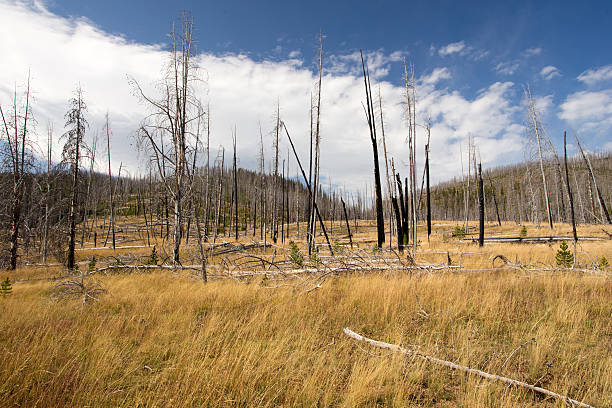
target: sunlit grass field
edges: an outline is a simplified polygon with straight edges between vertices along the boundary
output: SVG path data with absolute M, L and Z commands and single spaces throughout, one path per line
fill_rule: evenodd
M 343 406 L 565 406 L 562 402 L 430 364 L 425 361 L 366 346 L 343 335 L 345 326 L 370 338 L 413 348 L 424 354 L 534 384 L 599 407 L 612 405 L 612 277 L 606 267 L 592 273 L 568 270 L 529 271 L 492 267 L 491 258 L 498 253 L 523 264 L 552 266 L 559 244 L 486 244 L 483 248 L 450 235 L 455 224 L 438 222 L 429 244 L 424 236 L 416 258 L 418 263 L 446 263 L 449 254 L 453 264 L 469 268 L 440 272 L 389 271 L 343 275 L 325 280 L 317 291 L 295 291 L 291 286 L 267 287 L 260 281 L 213 280 L 206 284 L 189 272 L 156 271 L 145 273 L 95 275 L 107 293 L 83 305 L 80 299 L 55 301 L 51 291 L 55 283 L 43 280 L 14 283 L 12 294 L 0 299 L 0 401 L 2 406 L 149 406 L 231 406 Z M 611 259 L 612 241 L 583 242 L 577 250 L 581 270 L 595 265 L 602 256 Z M 11 280 L 60 275 L 61 267 L 21 266 Z M 370 249 L 373 230 L 364 223 L 355 238 L 363 248 Z M 518 235 L 519 225 L 507 224 L 487 230 L 488 234 L 503 233 Z M 599 226 L 583 226 L 578 234 L 603 236 Z M 549 235 L 549 229 L 529 226 L 529 235 Z M 81 262 L 103 251 L 78 251 Z M 567 224 L 553 232 L 557 235 L 570 234 Z

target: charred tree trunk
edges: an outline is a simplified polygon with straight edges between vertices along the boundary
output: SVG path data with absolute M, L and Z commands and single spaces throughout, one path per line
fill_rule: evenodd
M 568 195 L 568 198 L 570 206 L 570 213 L 572 225 L 572 230 L 574 242 L 574 263 L 576 260 L 576 248 L 578 239 L 575 220 L 574 206 L 573 197 L 569 180 L 569 173 L 567 161 L 567 143 L 566 132 L 564 132 L 564 156 L 565 178 Z
M 426 191 L 427 213 L 427 227 L 428 241 L 431 234 L 431 208 L 430 187 L 430 183 L 429 160 L 429 142 L 425 149 L 426 157 L 425 162 L 426 184 Z
M 366 112 L 366 116 L 370 132 L 370 138 L 373 150 L 374 168 L 376 203 L 377 235 L 377 245 L 381 249 L 385 241 L 384 223 L 384 219 L 382 201 L 382 195 L 378 155 L 376 129 L 372 96 L 371 91 L 371 86 L 369 76 L 369 71 L 366 67 L 363 57 L 363 53 L 361 51 L 361 57 L 367 105 Z
M 311 186 L 308 182 L 304 170 L 302 166 L 287 128 L 285 124 L 283 123 L 284 128 L 291 146 L 293 152 L 305 182 L 309 193 L 309 197 L 312 198 L 312 190 Z M 333 248 L 330 242 L 324 223 L 319 211 L 319 210 L 315 200 L 313 207 L 316 214 L 318 218 L 323 233 L 325 238 L 331 255 L 334 256 Z
M 341 198 L 341 203 L 342 203 L 345 220 L 346 225 L 351 249 L 353 248 L 352 236 L 349 223 L 348 216 L 345 204 L 342 197 Z
M 482 172 L 481 163 L 478 166 L 478 190 L 479 212 L 479 245 L 481 248 L 484 244 L 484 226 L 485 222 L 484 217 L 484 189 L 482 176 Z

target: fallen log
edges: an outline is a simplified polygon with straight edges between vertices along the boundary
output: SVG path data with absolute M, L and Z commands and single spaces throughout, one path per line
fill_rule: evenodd
M 573 237 L 567 237 L 543 236 L 541 237 L 494 237 L 484 238 L 484 242 L 524 242 L 526 243 L 539 242 L 570 241 L 573 241 Z M 601 241 L 605 239 L 599 237 L 578 237 L 578 240 L 587 241 Z M 469 241 L 474 242 L 478 241 L 478 238 L 467 238 L 460 241 Z
M 587 408 L 595 408 L 592 406 L 581 402 L 543 388 L 532 385 L 510 378 L 488 373 L 483 371 L 426 355 L 415 350 L 407 349 L 397 345 L 370 339 L 354 332 L 348 328 L 344 328 L 343 333 L 357 341 L 364 342 L 373 346 L 391 350 L 397 353 L 416 356 L 427 361 L 456 370 L 479 376 L 490 380 L 499 381 L 508 384 L 528 389 L 534 392 L 542 394 L 564 401 L 569 404 Z
M 225 249 L 211 253 L 210 256 L 216 256 L 224 254 L 242 251 L 259 248 L 267 248 L 272 247 L 272 244 L 260 244 L 256 243 L 258 244 L 242 245 L 243 244 L 236 245 L 230 248 Z
M 76 251 L 80 251 L 101 250 L 113 250 L 112 246 L 106 247 L 91 247 L 79 248 L 75 249 Z M 150 246 L 144 245 L 134 245 L 130 246 L 116 246 L 115 249 L 130 249 L 143 248 L 147 248 Z

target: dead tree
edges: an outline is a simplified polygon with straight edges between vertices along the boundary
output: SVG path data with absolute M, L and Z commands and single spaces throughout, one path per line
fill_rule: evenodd
M 480 162 L 478 165 L 478 190 L 479 212 L 479 245 L 481 248 L 484 244 L 484 223 L 485 225 L 484 218 L 484 188 L 482 176 L 482 168 Z
M 602 218 L 605 218 L 608 224 L 612 224 L 612 221 L 598 185 L 596 180 L 592 166 L 590 161 L 588 157 L 585 153 L 578 138 L 577 134 L 574 134 L 576 140 L 580 151 L 583 158 L 587 166 L 590 176 L 592 182 L 598 197 Z
M 87 107 L 83 99 L 83 92 L 79 85 L 76 90 L 74 96 L 70 101 L 70 108 L 65 116 L 66 120 L 65 126 L 69 129 L 63 136 L 66 140 L 63 150 L 63 161 L 69 164 L 71 169 L 72 187 L 70 206 L 69 223 L 70 221 L 68 254 L 67 259 L 67 268 L 73 270 L 75 266 L 75 232 L 78 207 L 79 175 L 80 160 L 84 146 L 84 135 L 88 124 L 84 116 Z
M 409 205 L 410 213 L 410 224 L 412 228 L 412 237 L 413 250 L 416 251 L 417 245 L 417 225 L 416 182 L 416 83 L 413 66 L 411 64 L 410 73 L 404 60 L 404 71 L 405 93 L 409 133 L 408 137 L 409 151 L 409 168 L 410 190 L 410 201 Z M 408 182 L 405 187 L 408 188 Z M 408 199 L 408 193 L 405 198 Z
M 88 221 L 88 216 L 90 199 L 93 186 L 92 187 L 92 182 L 94 174 L 95 155 L 97 150 L 98 136 L 96 131 L 94 136 L 90 150 L 90 165 L 88 177 L 87 187 L 82 224 L 81 233 L 81 239 L 80 246 L 82 249 L 84 244 L 85 238 L 85 233 Z
M 47 158 L 47 171 L 45 176 L 46 188 L 45 195 L 44 218 L 43 237 L 42 252 L 43 260 L 43 264 L 47 263 L 48 248 L 49 228 L 49 221 L 51 186 L 50 180 L 51 174 L 51 165 L 53 136 L 52 133 L 53 133 L 51 123 L 48 128 Z
M 286 126 L 283 122 L 282 124 L 286 133 L 289 141 L 297 163 L 300 169 L 308 190 L 309 196 L 311 198 L 313 193 L 312 190 L 312 186 L 308 183 L 307 178 L 296 151 L 293 143 Z M 331 255 L 334 255 L 333 249 L 328 236 L 324 223 L 319 211 L 319 210 L 315 200 L 313 207 L 317 217 L 321 226 L 322 231 L 324 235 Z
M 115 224 L 114 215 L 114 207 L 112 175 L 111 159 L 110 140 L 110 126 L 109 115 L 107 111 L 106 117 L 106 121 L 105 126 L 107 141 L 108 170 L 109 184 L 109 204 L 110 208 L 109 221 L 109 227 L 111 231 L 112 235 L 112 246 L 114 251 L 116 248 Z
M 369 71 L 365 64 L 362 51 L 360 51 L 365 89 L 366 97 L 366 103 L 367 107 L 364 107 L 369 128 L 371 141 L 373 149 L 375 186 L 376 200 L 377 237 L 377 245 L 381 249 L 385 241 L 383 207 L 382 204 L 382 195 L 380 177 L 376 130 L 373 102 L 371 91 L 371 87 L 369 75 Z
M 11 217 L 10 250 L 9 269 L 12 270 L 16 269 L 18 254 L 18 240 L 22 222 L 23 200 L 25 183 L 26 167 L 26 163 L 29 159 L 29 153 L 31 146 L 26 146 L 30 143 L 29 136 L 30 126 L 33 119 L 31 115 L 30 96 L 30 75 L 28 74 L 27 86 L 24 96 L 24 107 L 20 110 L 16 89 L 14 93 L 11 116 L 6 115 L 0 104 L 0 112 L 3 122 L 3 134 L 2 141 L 6 143 L 8 147 L 8 159 L 12 176 L 12 194 Z
M 277 101 L 277 108 L 275 118 L 276 122 L 274 132 L 274 149 L 275 153 L 274 162 L 273 185 L 273 209 L 272 226 L 273 242 L 276 243 L 277 241 L 278 227 L 278 208 L 277 201 L 278 179 L 279 146 L 280 126 L 280 106 Z
M 233 168 L 234 202 L 235 208 L 234 206 L 235 224 L 235 240 L 238 240 L 238 195 L 237 172 L 237 167 L 236 144 L 236 129 L 234 129 L 233 138 Z
M 162 94 L 158 99 L 147 96 L 135 79 L 131 81 L 138 97 L 152 109 L 152 113 L 142 123 L 139 134 L 140 139 L 152 153 L 165 189 L 170 196 L 174 206 L 173 247 L 173 263 L 180 264 L 180 247 L 183 234 L 183 204 L 185 196 L 187 167 L 187 157 L 193 150 L 193 127 L 203 113 L 202 105 L 197 97 L 193 84 L 200 80 L 198 76 L 198 68 L 195 62 L 195 50 L 192 40 L 193 19 L 188 15 L 183 13 L 180 23 L 180 28 L 177 32 L 174 27 L 170 35 L 171 41 L 170 59 L 166 75 L 159 84 Z M 164 139 L 170 139 L 171 152 L 165 153 L 160 146 Z M 172 175 L 166 176 L 162 168 L 162 162 L 168 162 L 172 170 Z
M 544 163 L 542 143 L 542 126 L 540 122 L 538 113 L 535 105 L 535 101 L 530 92 L 529 87 L 525 91 L 528 107 L 528 114 L 530 122 L 529 129 L 536 142 L 539 159 L 540 168 L 547 211 L 549 226 L 552 230 L 553 226 L 553 221 L 551 208 L 550 204 L 545 172 L 544 169 Z
M 392 191 L 391 186 L 392 182 L 389 173 L 387 151 L 385 134 L 384 125 L 384 119 L 382 102 L 381 89 L 379 84 L 378 89 L 379 115 L 384 156 L 387 186 L 388 205 L 392 207 L 391 199 L 392 195 Z M 391 212 L 391 208 L 388 209 L 389 215 L 390 233 L 389 240 L 389 244 L 391 247 L 392 235 L 392 221 L 393 217 Z
M 425 161 L 426 185 L 426 192 L 427 214 L 427 227 L 428 241 L 431 234 L 431 208 L 430 185 L 430 179 L 429 156 L 430 137 L 431 129 L 430 122 L 429 119 L 426 127 L 427 133 L 427 143 L 425 147 Z
M 348 235 L 351 248 L 352 249 L 353 247 L 352 236 L 349 223 L 348 216 L 345 203 L 342 197 L 341 198 L 341 203 L 342 203 L 345 220 Z
M 565 174 L 565 178 L 568 195 L 568 199 L 570 204 L 570 212 L 572 225 L 572 229 L 574 241 L 574 263 L 576 260 L 576 250 L 578 238 L 577 233 L 575 220 L 574 207 L 573 197 L 569 180 L 569 173 L 567 161 L 567 141 L 566 132 L 564 132 L 564 156 Z

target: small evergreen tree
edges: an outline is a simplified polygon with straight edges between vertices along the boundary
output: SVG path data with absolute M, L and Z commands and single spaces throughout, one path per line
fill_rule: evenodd
M 605 269 L 605 268 L 609 267 L 609 262 L 605 256 L 602 256 L 599 260 L 599 266 L 601 269 Z
M 156 248 L 157 247 L 153 246 L 150 256 L 145 260 L 145 264 L 148 265 L 157 265 L 159 260 L 156 252 Z
M 574 258 L 565 241 L 561 241 L 560 248 L 557 252 L 556 257 L 556 264 L 563 267 L 568 268 L 572 266 L 574 262 Z
M 88 272 L 90 273 L 95 271 L 96 267 L 96 259 L 94 255 L 88 264 Z
M 527 235 L 527 230 L 526 226 L 522 226 L 522 227 L 519 234 L 520 237 L 526 237 Z
M 466 237 L 465 236 L 466 233 L 464 227 L 462 226 L 456 225 L 453 234 L 453 236 L 460 238 Z
M 0 284 L 0 294 L 4 297 L 10 295 L 12 292 L 12 285 L 8 277 Z
M 289 258 L 292 263 L 300 267 L 303 265 L 304 257 L 297 245 L 294 241 L 290 241 L 290 249 Z

